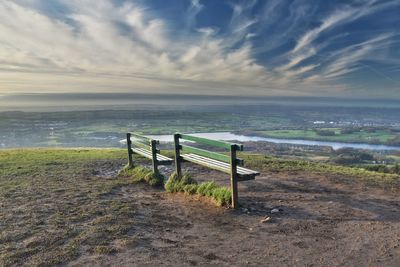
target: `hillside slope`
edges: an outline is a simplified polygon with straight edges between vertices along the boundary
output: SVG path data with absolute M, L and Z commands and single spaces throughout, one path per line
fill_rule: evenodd
M 179 194 L 167 194 L 161 189 L 135 183 L 130 178 L 116 175 L 126 162 L 126 151 L 109 149 L 32 149 L 28 150 L 0 150 L 0 266 L 102 265 L 142 266 L 163 264 L 171 266 L 210 265 L 221 266 L 300 265 L 359 266 L 370 265 L 395 266 L 400 260 L 400 193 L 397 177 L 373 177 L 373 173 L 367 173 L 365 179 L 361 172 L 327 166 L 322 171 L 319 165 L 305 166 L 299 163 L 275 160 L 255 155 L 246 157 L 249 166 L 261 170 L 261 176 L 255 180 L 241 183 L 238 194 L 243 208 L 237 211 L 218 207 L 206 198 L 199 199 Z M 184 168 L 200 181 L 214 179 L 217 183 L 229 185 L 228 175 L 184 163 Z M 162 168 L 165 175 L 171 174 L 172 168 Z M 271 209 L 279 209 L 278 213 L 271 214 Z M 272 219 L 268 222 L 260 222 L 267 217 Z

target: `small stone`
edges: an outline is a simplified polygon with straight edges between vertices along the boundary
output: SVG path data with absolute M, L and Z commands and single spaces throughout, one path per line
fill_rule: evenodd
M 250 211 L 246 208 L 242 208 L 242 212 L 246 213 Z
M 271 221 L 271 217 L 267 217 L 263 219 L 259 222 L 262 223 L 266 223 Z
M 281 212 L 278 210 L 280 209 L 275 209 L 277 208 L 271 210 L 271 212 L 272 214 Z

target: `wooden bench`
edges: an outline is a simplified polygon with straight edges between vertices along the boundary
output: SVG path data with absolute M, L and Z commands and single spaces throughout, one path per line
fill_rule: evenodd
M 134 133 L 127 133 L 128 162 L 129 166 L 132 167 L 133 165 L 133 153 L 138 154 L 144 157 L 152 160 L 153 172 L 158 173 L 158 166 L 163 165 L 169 165 L 173 163 L 173 159 L 167 157 L 160 154 L 160 150 L 156 147 L 159 145 L 159 141 L 150 138 L 145 136 Z M 133 137 L 133 140 L 130 138 Z
M 242 167 L 244 162 L 241 159 L 237 158 L 237 151 L 243 151 L 243 145 L 239 144 L 230 143 L 197 137 L 178 133 L 174 135 L 175 151 L 175 166 L 178 177 L 182 177 L 181 164 L 182 162 L 187 161 L 226 173 L 230 174 L 231 178 L 232 206 L 237 209 L 238 205 L 238 195 L 237 182 L 241 181 L 254 180 L 256 176 L 261 173 Z M 224 154 L 206 150 L 195 147 L 185 144 L 181 144 L 180 139 L 210 146 L 227 149 L 228 149 L 231 155 L 228 156 Z

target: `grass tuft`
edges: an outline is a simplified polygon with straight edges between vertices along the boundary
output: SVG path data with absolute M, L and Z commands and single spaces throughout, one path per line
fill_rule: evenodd
M 93 252 L 97 254 L 115 254 L 117 251 L 117 249 L 111 246 L 106 246 L 100 245 L 95 247 Z
M 191 195 L 197 194 L 203 196 L 209 197 L 215 200 L 219 205 L 224 206 L 229 206 L 231 203 L 231 193 L 228 188 L 217 185 L 214 181 L 206 182 L 199 184 L 192 178 L 190 174 L 186 173 L 180 178 L 174 172 L 169 178 L 165 186 L 166 192 L 173 193 L 182 192 L 186 194 Z
M 126 176 L 131 177 L 134 182 L 145 182 L 152 186 L 162 186 L 164 183 L 164 177 L 162 174 L 158 173 L 153 173 L 153 171 L 147 168 L 139 166 L 129 167 L 130 166 L 125 166 L 125 168 L 121 171 L 120 175 L 122 176 Z

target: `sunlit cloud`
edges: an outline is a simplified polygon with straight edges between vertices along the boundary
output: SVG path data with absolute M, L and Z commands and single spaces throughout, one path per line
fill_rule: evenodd
M 364 37 L 350 40 L 348 32 L 338 33 L 337 29 L 386 9 L 399 7 L 399 1 L 367 1 L 361 4 L 340 6 L 325 10 L 326 16 L 320 16 L 307 1 L 296 0 L 286 6 L 280 1 L 249 1 L 225 5 L 229 15 L 219 18 L 221 22 L 216 24 L 205 23 L 200 16 L 209 13 L 208 2 L 197 0 L 188 1 L 182 12 L 179 23 L 164 14 L 161 9 L 150 5 L 146 6 L 146 2 L 122 1 L 118 5 L 115 1 L 73 0 L 68 1 L 58 0 L 52 3 L 42 0 L 5 0 L 0 2 L 0 93 L 21 92 L 141 92 L 245 95 L 249 94 L 272 95 L 291 95 L 338 94 L 350 86 L 342 78 L 362 69 L 362 60 L 397 65 L 399 60 L 390 56 L 393 47 L 398 47 L 398 32 L 392 29 L 367 32 Z M 388 74 L 388 78 L 396 85 L 397 79 Z M 315 23 L 309 23 L 309 15 L 310 11 Z M 331 45 L 340 42 L 345 44 L 340 46 Z M 280 32 L 280 25 L 286 27 Z

